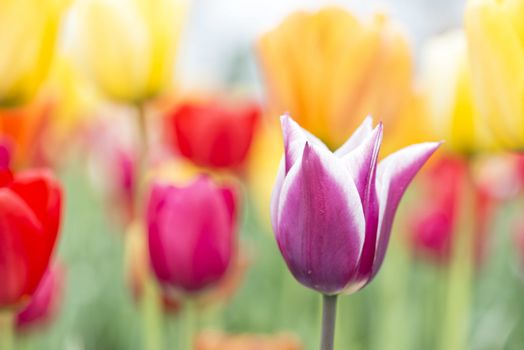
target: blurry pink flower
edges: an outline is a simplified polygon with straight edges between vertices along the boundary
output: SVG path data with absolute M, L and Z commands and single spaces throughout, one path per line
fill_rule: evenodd
M 474 248 L 477 263 L 481 260 L 484 250 L 485 237 L 491 214 L 492 200 L 485 190 L 473 184 L 466 185 L 465 181 L 474 181 L 468 176 L 469 166 L 466 160 L 449 157 L 439 159 L 421 178 L 424 194 L 411 212 L 410 221 L 409 241 L 414 250 L 415 254 L 439 263 L 447 263 L 451 257 L 457 226 L 457 219 L 462 216 L 460 212 L 464 196 L 464 185 L 475 187 L 474 200 L 475 229 Z
M 147 220 L 149 251 L 151 266 L 157 278 L 164 287 L 168 287 L 188 292 L 196 292 L 216 283 L 224 277 L 231 262 L 234 249 L 237 209 L 236 196 L 232 188 L 216 186 L 209 178 L 202 176 L 187 186 L 181 187 L 173 185 L 157 183 L 153 185 L 148 204 Z
M 50 320 L 56 313 L 62 296 L 62 291 L 64 283 L 64 271 L 61 265 L 56 264 L 48 269 L 27 306 L 16 314 L 16 326 L 18 331 L 25 331 L 44 324 Z
M 9 168 L 10 166 L 11 161 L 12 147 L 11 143 L 7 138 L 1 137 L 0 138 L 0 170 L 4 170 Z
M 439 143 L 425 143 L 409 146 L 389 156 L 379 163 L 378 156 L 382 138 L 382 123 L 372 130 L 372 118 L 367 118 L 342 147 L 333 153 L 317 138 L 303 129 L 288 116 L 282 116 L 282 123 L 285 151 L 274 189 L 271 208 L 272 224 L 280 250 L 291 272 L 300 283 L 323 294 L 330 295 L 359 290 L 369 283 L 380 269 L 386 252 L 395 213 L 401 198 L 410 182 L 434 151 L 439 147 Z

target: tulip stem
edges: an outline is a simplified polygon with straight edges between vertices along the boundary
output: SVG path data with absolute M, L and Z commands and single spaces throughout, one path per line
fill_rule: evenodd
M 14 314 L 10 311 L 0 311 L 0 350 L 13 350 L 15 347 L 14 324 Z
M 193 301 L 189 300 L 184 306 L 183 313 L 183 330 L 182 339 L 183 343 L 180 350 L 191 350 L 193 349 L 195 333 L 196 320 L 195 316 L 195 306 Z
M 144 293 L 142 297 L 142 308 L 144 339 L 144 349 L 149 350 L 160 350 L 163 346 L 162 342 L 163 338 L 162 329 L 162 315 L 160 294 L 156 285 L 150 276 L 146 281 L 144 288 Z
M 334 346 L 335 321 L 336 319 L 337 295 L 323 295 L 323 307 L 322 328 L 321 343 L 320 350 L 333 350 Z

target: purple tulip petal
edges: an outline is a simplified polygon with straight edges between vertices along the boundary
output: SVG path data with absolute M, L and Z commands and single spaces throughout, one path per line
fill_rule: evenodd
M 365 222 L 359 194 L 353 181 L 348 181 L 350 176 L 349 172 L 340 160 L 330 152 L 307 142 L 304 148 L 303 154 L 296 166 L 292 167 L 285 179 L 281 192 L 276 237 L 282 254 L 296 279 L 307 286 L 323 293 L 330 294 L 340 292 L 353 277 L 363 244 L 364 238 Z
M 384 259 L 386 250 L 389 240 L 394 217 L 399 203 L 407 187 L 417 173 L 429 158 L 436 150 L 440 146 L 440 142 L 429 142 L 408 146 L 390 155 L 379 164 L 377 176 L 378 184 L 380 214 L 379 219 L 379 235 L 377 243 L 377 252 L 373 266 L 371 279 L 375 276 L 379 269 Z
M 302 154 L 305 143 L 309 142 L 320 148 L 328 149 L 326 145 L 312 134 L 300 127 L 289 115 L 286 114 L 281 117 L 281 125 L 283 134 L 284 144 L 285 173 L 287 174 L 291 168 Z
M 378 159 L 383 133 L 382 123 L 379 124 L 368 137 L 364 139 L 360 145 L 345 155 L 342 160 L 348 167 L 352 175 L 360 195 L 366 222 L 365 240 L 359 264 L 359 269 L 356 283 L 365 283 L 370 274 L 375 256 L 379 213 L 379 206 L 375 184 Z
M 371 116 L 367 116 L 361 124 L 346 142 L 338 149 L 334 152 L 337 156 L 341 157 L 350 152 L 359 146 L 372 132 L 372 127 L 373 121 Z

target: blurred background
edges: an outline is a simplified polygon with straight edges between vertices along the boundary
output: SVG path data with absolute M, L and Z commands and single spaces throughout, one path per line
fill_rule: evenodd
M 8 0 L 0 5 L 0 81 L 0 143 L 9 150 L 12 168 L 19 170 L 43 166 L 52 168 L 64 184 L 65 200 L 62 229 L 52 264 L 55 276 L 43 315 L 16 329 L 19 349 L 149 349 L 178 348 L 186 330 L 184 297 L 170 295 L 148 304 L 149 293 L 162 293 L 150 275 L 143 213 L 148 184 L 155 179 L 183 184 L 204 173 L 218 183 L 236 188 L 235 254 L 225 276 L 214 285 L 191 296 L 197 349 L 316 349 L 319 341 L 320 296 L 297 283 L 289 272 L 275 242 L 269 218 L 269 199 L 282 152 L 279 116 L 286 112 L 336 150 L 368 114 L 384 122 L 384 146 L 380 157 L 414 142 L 446 140 L 442 150 L 419 174 L 400 205 L 383 269 L 367 289 L 340 298 L 335 349 L 522 349 L 524 345 L 524 220 L 524 158 L 519 155 L 523 115 L 493 116 L 496 104 L 482 95 L 492 87 L 496 96 L 522 96 L 524 35 L 519 36 L 518 85 L 486 79 L 479 71 L 493 63 L 485 52 L 510 53 L 478 42 L 482 34 L 471 19 L 465 34 L 466 1 L 406 0 L 385 1 L 229 0 L 106 0 Z M 501 29 L 500 41 L 517 39 Z

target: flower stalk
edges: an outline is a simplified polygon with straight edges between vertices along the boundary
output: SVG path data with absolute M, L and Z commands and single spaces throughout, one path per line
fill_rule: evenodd
M 449 268 L 448 275 L 446 302 L 444 314 L 444 319 L 442 320 L 443 330 L 441 349 L 457 350 L 467 348 L 470 322 L 471 297 L 474 268 L 474 228 L 473 224 L 474 212 L 474 181 L 469 167 L 468 173 L 464 180 L 462 187 L 463 194 L 461 203 L 458 208 L 459 212 L 459 221 L 454 229 L 459 232 L 455 236 L 457 241 L 453 250 L 452 255 L 453 259 Z
M 323 306 L 322 325 L 322 329 L 320 350 L 333 350 L 334 346 L 335 325 L 336 315 L 337 299 L 337 295 L 323 295 Z
M 14 313 L 9 310 L 0 310 L 0 350 L 15 350 L 14 322 Z

